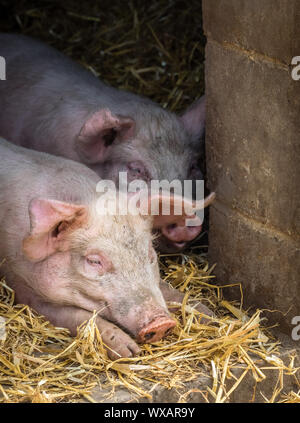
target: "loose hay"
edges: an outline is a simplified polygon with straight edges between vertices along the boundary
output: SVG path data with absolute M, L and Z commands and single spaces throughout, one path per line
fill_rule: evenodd
M 281 396 L 283 374 L 291 374 L 295 379 L 295 385 L 299 386 L 293 356 L 286 366 L 279 356 L 279 345 L 261 326 L 261 311 L 257 310 L 250 318 L 238 304 L 225 302 L 221 295 L 226 288 L 213 285 L 213 266 L 209 267 L 204 255 L 193 254 L 161 257 L 162 278 L 186 294 L 182 307 L 172 308 L 177 325 L 172 335 L 157 344 L 143 346 L 141 356 L 133 359 L 120 359 L 114 362 L 109 360 L 93 318 L 81 327 L 76 338 L 71 338 L 67 330 L 54 327 L 26 305 L 13 305 L 15 293 L 2 281 L 0 285 L 0 395 L 0 402 L 75 402 L 82 399 L 93 401 L 91 390 L 98 385 L 110 389 L 106 399 L 110 399 L 119 386 L 132 393 L 133 398 L 151 398 L 153 390 L 157 385 L 178 390 L 180 402 L 190 401 L 191 395 L 198 392 L 206 402 L 225 402 L 249 374 L 258 384 L 266 378 L 265 369 L 272 369 L 279 374 L 272 398 L 263 398 L 269 402 L 299 402 L 300 392 L 290 392 Z M 176 112 L 182 110 L 204 92 L 204 52 L 205 40 L 201 25 L 201 1 L 164 0 L 119 2 L 88 0 L 84 2 L 49 0 L 0 0 L 2 19 L 1 30 L 32 35 L 52 45 L 79 62 L 110 85 L 145 95 Z M 216 313 L 210 324 L 201 324 L 199 313 L 192 307 L 200 300 Z M 187 383 L 202 375 L 210 375 L 213 381 L 205 390 L 187 388 Z M 225 386 L 229 379 L 235 381 L 229 389 Z M 234 370 L 242 368 L 241 376 L 236 376 Z M 148 382 L 149 388 L 144 388 L 144 381 Z
M 163 340 L 154 344 L 143 345 L 141 356 L 130 359 L 119 359 L 113 362 L 108 358 L 99 332 L 95 324 L 95 315 L 79 329 L 76 339 L 71 337 L 66 329 L 56 328 L 27 306 L 21 305 L 13 305 L 14 292 L 2 280 L 0 292 L 0 314 L 5 322 L 5 334 L 0 339 L 0 402 L 76 402 L 81 399 L 94 401 L 91 392 L 97 385 L 110 390 L 104 399 L 109 402 L 118 386 L 131 391 L 133 399 L 146 398 L 152 399 L 152 390 L 159 385 L 168 389 L 175 388 L 180 395 L 179 402 L 186 402 L 196 389 L 188 390 L 186 383 L 202 375 L 211 375 L 212 383 L 201 393 L 206 402 L 226 402 L 248 373 L 258 383 L 266 378 L 264 370 L 272 369 L 278 373 L 278 380 L 272 398 L 264 398 L 266 402 L 299 402 L 299 393 L 292 392 L 279 398 L 283 388 L 282 379 L 284 374 L 292 375 L 299 386 L 296 373 L 299 369 L 293 365 L 295 357 L 291 356 L 289 364 L 284 364 L 279 355 L 279 345 L 261 326 L 260 309 L 250 317 L 236 305 L 222 300 L 222 291 L 227 288 L 212 284 L 213 275 L 204 255 L 187 255 L 161 256 L 162 278 L 186 294 L 183 305 L 173 309 L 177 325 L 173 333 Z M 216 316 L 207 324 L 201 323 L 201 314 L 193 306 L 202 301 L 214 311 Z M 238 378 L 233 370 L 240 368 L 244 370 Z M 227 390 L 226 383 L 230 379 L 234 380 L 232 387 Z
M 203 93 L 204 89 L 204 53 L 205 39 L 202 28 L 202 9 L 200 0 L 153 0 L 149 2 L 134 0 L 129 1 L 89 0 L 82 2 L 67 0 L 63 2 L 59 0 L 0 0 L 1 15 L 0 20 L 1 30 L 7 32 L 18 32 L 35 37 L 57 48 L 83 65 L 110 85 L 146 96 L 175 111 L 182 110 Z

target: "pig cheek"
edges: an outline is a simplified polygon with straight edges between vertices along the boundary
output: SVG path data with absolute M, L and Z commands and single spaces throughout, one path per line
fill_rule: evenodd
M 84 259 L 83 268 L 84 270 L 84 274 L 89 278 L 95 279 L 101 276 L 105 273 L 104 269 L 102 267 L 100 268 L 96 266 L 94 266 L 88 263 L 86 259 Z
M 70 304 L 71 302 L 72 292 L 70 288 L 70 279 L 68 275 L 71 263 L 71 257 L 69 252 L 64 252 L 62 253 L 56 253 L 41 263 L 35 264 L 34 275 L 34 290 L 43 298 L 49 300 L 53 303 L 62 304 Z

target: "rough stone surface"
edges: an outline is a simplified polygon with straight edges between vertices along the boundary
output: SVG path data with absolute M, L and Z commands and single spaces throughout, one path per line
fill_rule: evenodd
M 210 189 L 217 192 L 218 199 L 210 211 L 209 254 L 211 263 L 218 262 L 215 271 L 218 282 L 243 283 L 244 305 L 280 311 L 268 314 L 269 323 L 280 323 L 280 329 L 291 335 L 291 318 L 300 314 L 300 198 L 299 194 L 300 172 L 300 83 L 292 79 L 290 69 L 281 63 L 291 54 L 292 37 L 289 33 L 295 22 L 295 17 L 290 10 L 296 10 L 300 3 L 280 1 L 280 7 L 271 6 L 269 0 L 264 2 L 230 1 L 210 1 L 204 0 L 204 22 L 208 39 L 206 50 L 206 94 L 207 102 L 206 149 L 208 184 Z M 248 48 L 255 49 L 264 55 L 249 54 Z M 264 56 L 272 55 L 279 60 L 267 60 Z M 234 49 L 228 41 L 236 43 Z M 263 39 L 258 41 L 257 34 Z
M 205 32 L 208 37 L 222 43 L 227 43 L 240 46 L 248 50 L 253 50 L 262 55 L 280 62 L 287 64 L 291 64 L 291 58 L 299 55 L 300 49 L 300 1 L 294 0 L 203 0 L 203 19 Z
M 217 190 L 218 198 L 232 207 L 237 207 L 248 216 L 300 240 L 300 198 L 299 194 L 300 171 L 300 83 L 292 79 L 289 72 L 272 65 L 266 65 L 249 60 L 246 55 L 226 49 L 215 43 L 209 41 L 206 50 L 207 133 L 206 138 L 207 167 L 210 189 Z
M 300 253 L 299 244 L 289 237 L 273 231 L 266 229 L 265 225 L 256 222 L 239 214 L 237 210 L 232 209 L 218 201 L 210 211 L 210 248 L 211 264 L 217 262 L 215 272 L 218 282 L 227 283 L 241 283 L 243 294 L 244 308 L 250 308 L 254 311 L 258 308 L 278 311 L 271 312 L 265 311 L 264 316 L 268 318 L 268 324 L 280 324 L 281 330 L 291 335 L 293 327 L 291 320 L 293 316 L 300 315 L 299 279 L 300 271 Z M 224 297 L 241 300 L 240 287 L 224 288 Z

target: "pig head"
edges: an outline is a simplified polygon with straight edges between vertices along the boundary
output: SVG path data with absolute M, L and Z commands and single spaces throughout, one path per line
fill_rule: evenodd
M 35 294 L 46 300 L 49 309 L 49 303 L 62 307 L 76 307 L 81 310 L 91 311 L 98 310 L 101 318 L 113 323 L 133 336 L 139 342 L 154 342 L 161 339 L 176 324 L 170 317 L 159 287 L 160 279 L 157 258 L 152 246 L 151 225 L 141 217 L 97 215 L 94 205 L 85 206 L 41 198 L 35 198 L 29 203 L 30 229 L 28 235 L 23 238 L 23 253 L 32 265 L 33 272 L 30 287 L 34 289 Z M 130 338 L 128 348 L 130 353 L 136 353 L 138 348 Z M 119 349 L 124 340 L 118 339 Z M 106 343 L 111 344 L 106 338 Z
M 119 172 L 127 172 L 129 182 L 136 179 L 142 179 L 148 183 L 153 179 L 171 181 L 175 179 L 182 181 L 189 179 L 203 179 L 198 164 L 200 145 L 199 139 L 203 136 L 205 115 L 204 98 L 196 102 L 182 115 L 178 116 L 162 108 L 157 104 L 143 97 L 107 86 L 88 71 L 47 45 L 22 35 L 0 34 L 0 55 L 5 58 L 7 66 L 7 80 L 0 83 L 0 135 L 18 145 L 64 157 L 86 164 L 102 178 L 119 183 Z M 201 226 L 191 229 L 172 225 L 159 238 L 160 250 L 177 251 L 185 247 L 187 242 L 195 238 L 201 230 Z
M 141 214 L 137 215 L 101 212 L 96 192 L 97 175 L 79 163 L 16 146 L 0 139 L 0 153 L 2 160 L 0 164 L 0 257 L 6 258 L 0 269 L 9 285 L 15 290 L 17 302 L 29 305 L 45 316 L 57 326 L 69 328 L 72 334 L 76 333 L 78 325 L 90 318 L 94 310 L 98 311 L 97 325 L 111 357 L 129 357 L 140 352 L 136 342 L 154 342 L 160 340 L 175 326 L 175 322 L 170 316 L 160 288 L 160 276 L 156 253 L 152 245 L 152 225 L 160 228 L 167 224 L 175 223 L 186 216 L 171 214 L 163 217 L 160 212 L 155 216 Z M 150 196 L 146 204 L 152 201 Z
M 98 309 L 97 323 L 104 341 L 112 358 L 135 355 L 139 352 L 139 348 L 129 334 L 139 343 L 155 342 L 166 336 L 172 329 L 176 323 L 170 316 L 160 289 L 160 277 L 157 257 L 152 245 L 151 229 L 153 224 L 157 227 L 162 227 L 167 223 L 180 221 L 184 216 L 155 216 L 152 223 L 152 217 L 108 215 L 98 215 L 94 205 L 85 206 L 41 198 L 34 198 L 29 205 L 30 229 L 27 235 L 23 238 L 22 251 L 27 260 L 25 274 L 30 273 L 30 285 L 16 288 L 17 300 L 23 302 L 23 296 L 28 294 L 26 288 L 33 290 L 35 298 L 31 293 L 30 303 L 38 310 L 46 315 L 55 324 L 69 327 L 73 335 L 79 322 L 78 317 Z

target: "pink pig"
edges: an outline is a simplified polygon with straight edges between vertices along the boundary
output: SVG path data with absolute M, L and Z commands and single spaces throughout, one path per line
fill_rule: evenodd
M 76 334 L 78 325 L 90 318 L 94 310 L 98 311 L 97 324 L 111 358 L 128 357 L 139 353 L 137 342 L 156 342 L 170 332 L 175 325 L 175 321 L 170 317 L 165 300 L 180 301 L 183 295 L 161 282 L 156 253 L 152 246 L 152 225 L 161 228 L 170 223 L 181 222 L 184 216 L 144 216 L 99 214 L 97 210 L 98 198 L 96 187 L 99 177 L 91 170 L 79 163 L 16 146 L 0 138 L 0 184 L 0 258 L 6 258 L 0 269 L 8 284 L 15 290 L 17 302 L 30 305 L 57 326 L 69 328 L 72 334 Z M 199 305 L 204 314 L 211 314 L 207 307 Z M 207 198 L 205 206 L 211 202 L 213 198 Z
M 91 168 L 102 178 L 118 182 L 119 171 L 127 172 L 128 180 L 141 179 L 148 183 L 152 180 L 173 180 L 202 179 L 202 175 L 197 163 L 200 153 L 200 140 L 204 133 L 205 107 L 204 97 L 192 105 L 181 117 L 164 109 L 149 99 L 110 87 L 103 83 L 90 72 L 46 44 L 22 35 L 0 34 L 0 55 L 5 58 L 7 66 L 7 81 L 0 81 L 0 135 L 15 144 L 82 162 Z M 160 250 L 166 252 L 179 251 L 200 233 L 202 227 L 178 227 L 174 224 L 167 228 L 158 241 Z

